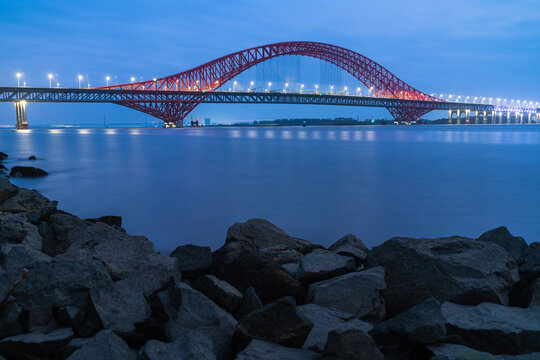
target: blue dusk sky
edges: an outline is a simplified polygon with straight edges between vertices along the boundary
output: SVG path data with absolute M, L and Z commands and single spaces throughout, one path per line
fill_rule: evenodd
M 296 40 L 327 42 L 354 50 L 376 61 L 413 86 L 425 92 L 540 101 L 540 1 L 528 0 L 377 1 L 234 1 L 195 0 L 173 1 L 85 1 L 12 1 L 0 0 L 0 87 L 17 85 L 16 72 L 21 72 L 28 86 L 49 86 L 47 74 L 52 73 L 61 86 L 77 87 L 77 74 L 82 74 L 92 86 L 104 85 L 106 76 L 111 76 L 111 83 L 126 83 L 132 78 L 150 79 L 180 72 L 234 51 L 268 43 Z M 288 117 L 327 117 L 350 116 L 363 118 L 390 117 L 386 110 L 342 107 L 255 105 L 223 105 L 200 105 L 191 115 L 218 121 L 258 120 Z M 29 124 L 102 124 L 106 113 L 110 123 L 133 123 L 146 121 L 144 114 L 112 104 L 29 104 L 28 111 Z M 13 103 L 0 104 L 0 125 L 15 124 L 15 113 Z M 441 117 L 446 113 L 439 112 L 430 116 Z

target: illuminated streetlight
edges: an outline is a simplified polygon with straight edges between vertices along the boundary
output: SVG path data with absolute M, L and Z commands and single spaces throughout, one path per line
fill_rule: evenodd
M 57 88 L 59 88 L 59 82 L 57 82 L 56 85 Z
M 301 84 L 301 93 L 303 91 L 304 85 L 305 84 Z
M 318 84 L 315 84 L 315 91 L 317 94 L 318 90 L 317 92 L 318 88 Z
M 135 77 L 131 77 L 131 79 L 130 79 L 132 83 L 135 82 Z
M 81 81 L 83 78 L 83 76 L 82 75 L 78 75 L 79 87 L 80 89 L 81 87 Z
M 357 95 L 360 94 L 361 96 L 360 90 L 361 92 L 361 88 L 359 87 L 357 87 Z
M 49 82 L 49 86 L 51 89 L 52 85 L 52 80 L 53 76 L 52 74 L 48 74 Z
M 268 82 L 268 89 L 267 87 L 268 92 L 270 92 L 270 88 L 272 84 L 271 82 Z
M 110 76 L 106 76 L 106 86 L 110 86 L 109 85 Z
M 334 85 L 330 86 L 331 93 L 333 93 L 334 86 L 332 86 Z
M 17 81 L 17 86 L 20 87 L 20 79 L 22 75 L 20 72 L 18 72 L 16 73 Z
M 235 91 L 235 88 L 237 84 L 237 81 L 234 81 L 233 84 L 233 91 Z

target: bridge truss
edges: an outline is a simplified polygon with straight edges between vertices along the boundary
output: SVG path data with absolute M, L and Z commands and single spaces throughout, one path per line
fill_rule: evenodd
M 397 121 L 408 121 L 415 120 L 426 113 L 437 108 L 435 104 L 443 101 L 418 90 L 407 84 L 383 67 L 372 60 L 358 53 L 344 48 L 329 44 L 314 42 L 282 42 L 252 48 L 232 53 L 189 70 L 173 75 L 151 80 L 104 87 L 100 89 L 117 90 L 165 91 L 196 91 L 198 95 L 184 96 L 189 99 L 185 101 L 183 95 L 178 95 L 178 101 L 167 101 L 157 106 L 144 101 L 121 100 L 116 103 L 150 114 L 167 122 L 180 122 L 198 105 L 224 84 L 246 70 L 260 63 L 276 57 L 292 55 L 306 56 L 320 59 L 335 65 L 346 71 L 368 87 L 376 97 L 396 100 L 387 108 Z M 421 106 L 411 100 L 425 101 Z M 432 103 L 431 107 L 427 107 L 427 102 Z M 138 94 L 142 99 L 144 94 Z

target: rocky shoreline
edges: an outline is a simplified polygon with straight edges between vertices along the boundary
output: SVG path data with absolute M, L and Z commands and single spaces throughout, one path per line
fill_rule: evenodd
M 0 176 L 0 359 L 140 359 L 144 360 L 191 359 L 331 360 L 338 359 L 428 359 L 443 360 L 476 359 L 540 359 L 540 242 L 528 244 L 502 227 L 487 232 L 476 239 L 455 236 L 437 239 L 393 238 L 370 250 L 355 235 L 347 235 L 328 248 L 289 235 L 264 219 L 253 219 L 233 225 L 228 229 L 224 245 L 213 253 L 208 246 L 181 245 L 169 255 L 160 254 L 146 237 L 129 235 L 121 227 L 121 217 L 109 217 L 84 220 L 57 209 L 57 204 L 36 191 L 16 187 Z

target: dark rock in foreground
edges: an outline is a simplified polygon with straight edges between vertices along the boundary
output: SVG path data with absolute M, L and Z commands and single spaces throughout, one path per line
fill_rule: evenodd
M 300 349 L 290 348 L 256 339 L 252 340 L 247 348 L 238 354 L 235 360 L 320 360 L 320 355 L 311 351 Z
M 36 156 L 32 155 L 28 157 L 28 160 L 37 160 Z
M 267 305 L 262 308 L 247 315 L 241 319 L 235 331 L 234 338 L 235 347 L 240 350 L 246 347 L 252 339 L 262 340 L 289 347 L 301 348 L 314 325 L 314 324 L 296 309 L 294 298 L 288 297 Z
M 11 170 L 9 176 L 17 178 L 22 177 L 40 177 L 48 175 L 48 173 L 40 168 L 32 167 L 19 166 L 15 166 L 11 168 Z
M 488 241 L 493 242 L 504 248 L 510 256 L 518 265 L 523 263 L 524 259 L 528 255 L 529 251 L 529 247 L 525 241 L 522 237 L 516 237 L 511 234 L 506 227 L 502 226 L 492 230 L 488 231 L 481 235 L 478 239 L 480 241 Z
M 120 216 L 109 215 L 105 216 L 102 216 L 98 218 L 90 218 L 85 220 L 90 222 L 95 223 L 99 222 L 104 223 L 110 226 L 114 226 L 120 228 L 122 225 L 122 217 Z
M 339 330 L 334 330 L 329 333 L 327 342 L 323 352 L 322 360 L 384 360 L 384 356 L 379 350 L 374 340 L 364 332 L 360 330 L 351 329 L 343 331 Z
M 387 288 L 384 293 L 388 315 L 393 316 L 433 296 L 440 301 L 451 301 L 464 304 L 478 304 L 486 301 L 508 305 L 508 294 L 519 278 L 516 264 L 503 248 L 490 241 L 481 241 L 458 237 L 430 239 L 392 238 L 368 253 L 368 267 L 381 266 L 385 267 Z
M 69 328 L 62 328 L 46 334 L 34 333 L 17 335 L 0 340 L 0 354 L 14 360 L 23 360 L 46 357 L 51 357 L 59 352 L 60 348 L 71 340 L 74 336 L 73 331 Z
M 185 278 L 195 278 L 203 274 L 212 264 L 212 253 L 210 247 L 191 245 L 188 244 L 177 247 L 170 255 L 178 260 L 179 268 Z
M 0 160 L 2 160 L 8 158 L 8 154 L 1 152 L 0 153 Z

